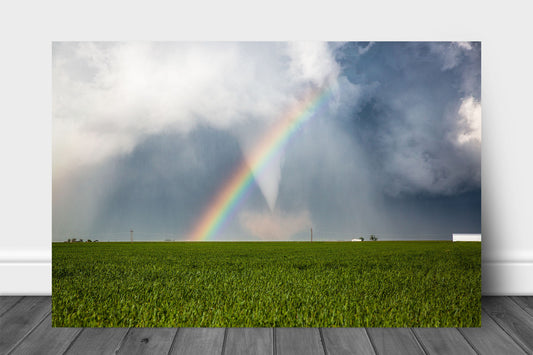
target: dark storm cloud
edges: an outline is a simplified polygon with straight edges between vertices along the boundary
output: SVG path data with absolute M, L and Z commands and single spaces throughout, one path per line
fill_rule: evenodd
M 481 196 L 480 141 L 473 138 L 464 144 L 458 141 L 460 127 L 459 111 L 468 97 L 480 102 L 480 44 L 426 43 L 349 43 L 336 48 L 336 57 L 340 65 L 338 109 L 335 114 L 315 119 L 287 151 L 280 188 L 279 207 L 289 209 L 307 206 L 319 236 L 332 239 L 345 239 L 350 235 L 378 233 L 385 238 L 446 238 L 452 233 L 461 231 L 478 233 L 481 229 Z
M 165 71 L 154 65 L 148 72 L 156 75 L 143 105 L 114 105 L 110 111 L 90 105 L 104 96 L 117 98 L 115 91 L 93 94 L 89 85 L 81 103 L 99 118 L 94 121 L 73 104 L 80 98 L 74 95 L 57 107 L 61 123 L 56 134 L 60 143 L 54 157 L 59 160 L 53 180 L 53 240 L 62 240 L 75 234 L 100 236 L 109 240 L 128 239 L 130 227 L 134 229 L 138 239 L 184 239 L 220 189 L 283 109 L 281 104 L 292 101 L 293 88 L 331 86 L 332 96 L 326 106 L 299 128 L 283 149 L 277 166 L 271 172 L 271 193 L 255 183 L 219 234 L 220 239 L 307 239 L 312 226 L 316 240 L 346 240 L 359 235 L 378 234 L 382 239 L 413 238 L 432 239 L 445 238 L 454 232 L 481 232 L 480 43 L 361 43 L 331 43 L 327 45 L 295 45 L 277 53 L 284 46 L 277 44 L 271 50 L 264 45 L 194 45 L 193 58 L 200 59 L 211 52 L 225 62 L 217 64 L 214 79 L 205 75 L 199 84 L 191 81 L 195 96 L 186 91 L 185 99 L 165 92 L 162 99 L 154 94 L 154 88 L 167 88 Z M 67 61 L 59 54 L 55 65 L 60 67 L 56 81 L 67 80 L 67 88 L 102 75 L 117 79 L 106 71 L 106 48 L 81 47 L 95 57 L 92 67 L 78 61 Z M 232 63 L 231 78 L 217 74 L 225 63 Z M 127 46 L 121 46 L 119 58 L 132 55 Z M 203 65 L 195 63 L 187 66 L 203 74 Z M 128 86 L 117 80 L 119 92 L 127 92 Z M 54 88 L 57 100 L 63 99 L 61 88 Z M 164 61 L 163 69 L 172 70 L 171 61 Z M 83 159 L 86 165 L 66 163 Z M 173 51 L 169 58 L 182 58 Z M 60 46 L 58 53 L 71 50 Z M 262 57 L 269 58 L 262 68 Z M 256 81 L 263 83 L 253 91 Z M 136 95 L 144 93 L 141 85 Z M 72 152 L 62 148 L 74 146 Z M 70 115 L 80 118 L 71 122 Z M 241 74 L 239 62 L 245 66 Z M 210 88 L 210 80 L 217 85 Z
M 150 240 L 150 232 L 166 233 L 174 239 L 183 239 L 206 207 L 224 184 L 232 175 L 243 159 L 243 156 L 236 138 L 226 132 L 202 126 L 187 135 L 179 134 L 165 134 L 153 136 L 144 141 L 130 154 L 117 159 L 115 169 L 120 172 L 115 176 L 114 187 L 102 203 L 104 207 L 94 220 L 95 225 L 101 226 L 103 231 L 110 231 L 134 225 Z M 265 201 L 257 187 L 254 183 L 246 201 L 246 207 L 265 206 Z
M 372 168 L 383 185 L 383 190 L 393 195 L 405 193 L 412 194 L 422 193 L 451 195 L 478 188 L 480 184 L 480 142 L 473 139 L 465 144 L 458 144 L 458 137 L 462 128 L 458 121 L 458 110 L 468 102 L 480 103 L 480 44 L 460 45 L 453 43 L 377 43 L 362 55 L 358 55 L 359 44 L 348 44 L 337 51 L 343 74 L 353 83 L 367 88 L 362 101 L 339 118 L 358 140 L 363 148 Z
M 388 183 L 382 176 L 381 166 L 374 161 L 375 155 L 369 154 L 364 142 L 347 131 L 343 122 L 332 122 L 330 117 L 323 117 L 309 123 L 287 149 L 280 186 L 279 208 L 288 211 L 296 211 L 306 208 L 310 212 L 316 240 L 327 239 L 344 240 L 363 235 L 377 234 L 381 239 L 415 238 L 428 239 L 438 239 L 449 238 L 451 233 L 464 232 L 479 233 L 481 228 L 481 191 L 479 187 L 458 194 L 429 194 L 425 191 L 396 194 L 390 194 L 383 186 Z M 301 234 L 300 239 L 309 239 L 309 232 Z
M 226 132 L 206 127 L 201 127 L 186 135 L 173 133 L 154 135 L 143 141 L 129 154 L 118 157 L 107 164 L 85 171 L 76 178 L 74 184 L 63 203 L 70 206 L 77 205 L 81 206 L 82 210 L 63 211 L 54 215 L 69 215 L 83 231 L 81 235 L 87 234 L 87 230 L 92 231 L 87 236 L 97 239 L 123 240 L 129 238 L 129 229 L 134 228 L 136 239 L 183 239 L 214 196 L 241 163 L 243 156 L 236 138 Z M 245 207 L 249 208 L 266 207 L 266 202 L 256 184 L 253 184 L 247 196 Z M 100 194 L 97 210 L 93 212 L 86 209 L 91 196 Z M 54 227 L 58 233 L 63 229 L 66 220 L 55 220 Z M 86 220 L 81 224 L 80 215 Z M 83 195 L 78 195 L 74 191 L 81 191 Z M 227 233 L 236 231 L 230 227 Z M 101 193 L 101 188 L 105 188 L 105 194 Z

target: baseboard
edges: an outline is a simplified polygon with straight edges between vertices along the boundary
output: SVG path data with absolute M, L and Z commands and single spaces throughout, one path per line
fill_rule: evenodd
M 23 256 L 14 254 L 0 256 L 0 295 L 51 295 L 51 256 L 40 253 L 34 253 Z M 533 262 L 493 261 L 488 261 L 482 263 L 482 294 L 487 296 L 492 295 L 496 296 L 513 295 L 533 295 L 533 283 L 527 281 L 533 274 Z
M 0 261 L 0 295 L 51 295 L 51 262 L 4 262 Z
M 0 253 L 0 295 L 51 295 L 51 251 L 49 248 L 33 249 L 13 249 L 4 248 Z
M 530 281 L 533 274 L 533 261 L 484 261 L 482 264 L 482 295 L 489 296 L 509 296 L 513 295 L 518 296 L 533 295 L 533 283 Z

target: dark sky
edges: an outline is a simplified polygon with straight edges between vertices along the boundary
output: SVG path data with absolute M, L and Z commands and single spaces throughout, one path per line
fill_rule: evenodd
M 382 239 L 444 239 L 455 233 L 481 233 L 481 144 L 480 43 L 423 42 L 331 43 L 67 43 L 53 43 L 53 241 L 74 237 L 107 240 L 127 240 L 132 228 L 137 240 L 185 240 L 218 192 L 256 144 L 288 109 L 300 100 L 303 92 L 327 88 L 332 93 L 322 109 L 314 113 L 290 138 L 278 158 L 270 163 L 260 180 L 253 181 L 246 197 L 212 238 L 216 240 L 307 240 L 311 226 L 316 240 L 343 240 L 375 234 Z

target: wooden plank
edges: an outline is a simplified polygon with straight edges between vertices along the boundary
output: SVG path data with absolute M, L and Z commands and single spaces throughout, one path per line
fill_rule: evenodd
M 11 308 L 0 317 L 0 353 L 6 353 L 35 327 L 42 321 L 45 316 L 51 312 L 51 303 L 49 297 L 23 297 L 23 299 Z
M 269 355 L 273 354 L 273 328 L 228 328 L 227 332 L 225 350 L 225 354 L 245 355 L 252 354 L 263 355 Z
M 322 342 L 319 330 L 318 328 L 275 328 L 275 343 L 276 354 L 281 355 L 285 354 L 302 355 L 324 355 L 325 351 Z
M 117 353 L 130 355 L 137 354 L 166 354 L 169 352 L 177 330 L 176 328 L 132 328 L 128 333 Z
M 224 346 L 226 354 L 253 353 L 272 353 L 274 345 L 277 354 L 289 353 L 294 354 L 338 354 L 351 353 L 374 354 L 372 344 L 378 354 L 419 354 L 423 352 L 413 333 L 429 353 L 472 353 L 471 345 L 481 354 L 533 353 L 533 317 L 530 313 L 533 297 L 483 297 L 482 328 L 472 328 L 416 329 L 412 332 L 404 328 L 370 328 L 366 339 L 364 330 L 356 328 L 322 328 L 322 339 L 317 328 L 294 328 L 276 329 L 275 345 L 271 329 L 260 329 L 235 328 L 227 330 L 225 346 L 223 328 L 184 328 L 180 330 L 164 328 L 147 329 L 143 328 L 132 329 L 125 338 L 128 328 L 87 328 L 82 331 L 78 328 L 52 328 L 50 316 L 50 297 L 0 297 L 0 305 L 5 305 L 4 314 L 0 316 L 0 353 L 6 353 L 12 350 L 14 354 L 42 352 L 49 353 L 62 353 L 71 344 L 66 354 L 86 353 L 112 354 L 116 351 L 126 354 L 147 353 L 195 354 L 221 354 Z M 454 331 L 459 332 L 463 339 L 459 338 Z
M 364 328 L 323 328 L 322 331 L 326 353 L 329 354 L 337 354 L 341 355 L 346 354 L 367 354 L 372 355 L 376 354 L 373 348 L 367 333 Z
M 122 341 L 126 335 L 129 328 L 84 328 L 80 335 L 75 340 L 65 354 L 85 354 L 89 355 L 114 354 L 118 351 Z
M 404 355 L 424 354 L 424 353 L 410 329 L 406 328 L 368 328 L 367 332 L 377 354 L 391 354 Z
M 467 354 L 476 355 L 475 351 L 456 328 L 414 328 L 413 330 L 424 349 L 430 354 Z
M 533 318 L 523 309 L 510 299 L 506 297 L 484 297 L 482 301 L 482 307 L 496 322 L 508 334 L 527 352 L 533 352 Z
M 220 355 L 222 351 L 224 339 L 225 328 L 180 328 L 178 332 L 170 353 L 175 355 L 177 354 L 181 355 L 190 354 L 203 354 L 208 355 L 213 354 Z
M 53 328 L 51 325 L 51 314 L 49 314 L 28 336 L 23 339 L 10 355 L 43 354 L 63 354 L 65 351 L 76 337 L 82 330 L 82 328 Z
M 529 315 L 533 317 L 533 296 L 522 296 L 518 297 L 514 296 L 516 297 L 511 297 L 511 299 L 525 310 Z
M 19 301 L 23 298 L 20 296 L 1 296 L 0 299 L 0 318 L 2 314 L 6 312 L 12 307 Z
M 499 327 L 488 315 L 485 311 L 482 311 L 481 316 L 482 328 L 459 328 L 459 330 L 471 345 L 475 348 L 478 353 L 489 355 L 514 354 L 525 354 L 525 352 L 516 344 L 514 340 Z

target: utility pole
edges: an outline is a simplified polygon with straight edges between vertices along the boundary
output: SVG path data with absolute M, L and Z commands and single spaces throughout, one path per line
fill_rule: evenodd
M 133 242 L 133 230 L 130 230 L 130 240 L 132 244 Z
M 312 228 L 310 229 L 311 235 L 310 233 L 311 237 L 311 243 L 313 240 L 313 232 Z

